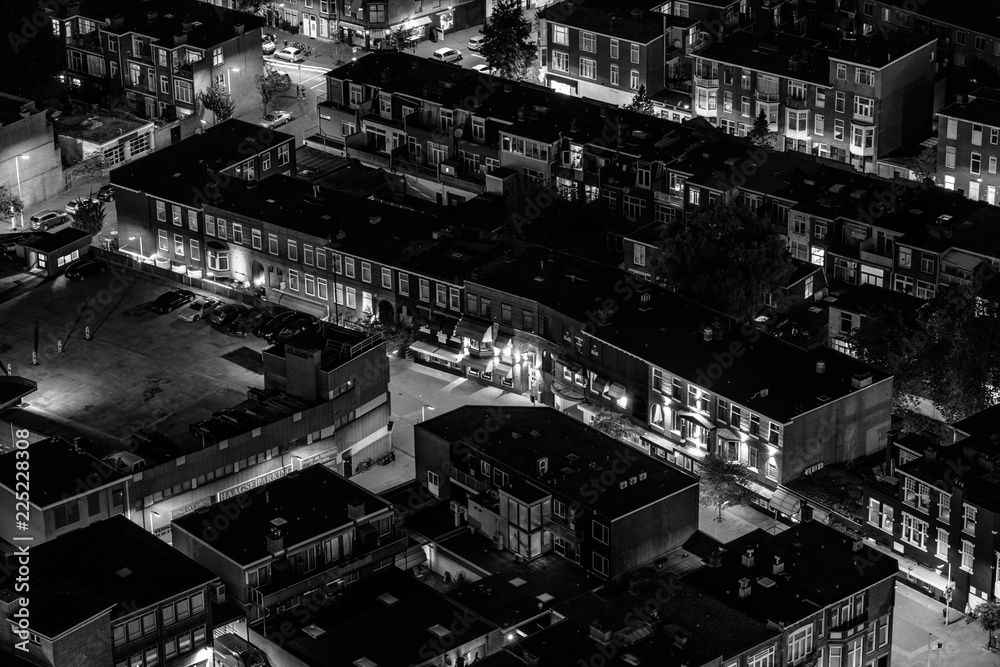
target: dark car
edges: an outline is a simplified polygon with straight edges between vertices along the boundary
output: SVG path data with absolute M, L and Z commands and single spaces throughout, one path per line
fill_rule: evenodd
M 133 447 L 139 450 L 143 455 L 150 455 L 165 459 L 173 459 L 182 455 L 182 450 L 175 442 L 166 436 L 158 432 L 148 429 L 142 429 L 132 434 L 132 441 Z
M 282 329 L 276 335 L 272 337 L 271 342 L 277 344 L 283 343 L 299 333 L 318 326 L 318 321 L 314 316 L 303 314 L 299 314 L 298 316 L 286 322 Z
M 210 318 L 211 324 L 223 325 L 227 325 L 233 321 L 238 317 L 247 311 L 247 307 L 237 304 L 223 304 L 215 308 Z
M 256 308 L 252 308 L 239 316 L 230 323 L 226 330 L 229 335 L 244 337 L 248 337 L 249 334 L 256 331 L 265 321 L 266 315 L 262 310 Z
M 90 257 L 86 257 L 72 263 L 66 268 L 65 273 L 66 277 L 70 279 L 83 281 L 87 277 L 103 273 L 106 269 L 106 264 L 102 261 Z
M 275 316 L 270 319 L 255 332 L 257 336 L 265 340 L 269 341 L 284 327 L 285 323 L 298 315 L 297 311 L 286 311 Z
M 226 409 L 213 414 L 213 420 L 229 424 L 242 430 L 246 430 L 250 428 L 251 424 L 251 418 L 244 412 L 231 409 Z
M 116 189 L 114 185 L 109 184 L 100 188 L 97 194 L 97 196 L 100 201 L 109 202 L 113 201 Z
M 150 309 L 159 313 L 167 313 L 172 311 L 181 306 L 194 300 L 196 295 L 188 290 L 174 290 L 164 293 L 159 297 L 150 305 Z

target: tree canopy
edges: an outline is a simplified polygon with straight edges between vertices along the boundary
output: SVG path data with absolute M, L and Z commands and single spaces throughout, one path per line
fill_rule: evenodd
M 621 414 L 604 408 L 603 407 L 594 418 L 589 426 L 623 442 L 629 442 L 637 439 L 638 429 L 628 418 Z
M 903 415 L 914 412 L 921 398 L 931 400 L 947 422 L 954 422 L 996 404 L 1000 385 L 1000 320 L 996 303 L 979 298 L 973 288 L 954 286 L 937 295 L 914 313 L 905 313 L 895 305 L 884 305 L 867 313 L 860 326 L 849 338 L 858 358 L 884 371 L 893 373 L 894 408 Z M 927 424 L 918 419 L 909 423 L 911 430 Z
M 620 108 L 650 115 L 653 115 L 653 104 L 651 99 L 647 94 L 644 84 L 640 86 L 637 92 L 629 103 L 620 107 Z
M 12 218 L 23 212 L 24 208 L 24 203 L 13 188 L 6 183 L 0 183 L 0 217 L 5 218 Z
M 530 65 L 536 57 L 536 45 L 529 40 L 532 33 L 532 23 L 524 18 L 519 0 L 496 0 L 493 5 L 493 11 L 488 21 L 481 30 L 484 40 L 479 52 L 486 60 L 489 66 L 495 69 L 501 77 L 522 81 L 528 77 Z
M 762 109 L 755 119 L 752 127 L 748 135 L 749 140 L 756 146 L 774 149 L 777 147 L 778 137 L 777 133 L 771 130 L 766 110 Z
M 214 82 L 206 89 L 200 92 L 198 96 L 204 107 L 213 113 L 216 123 L 224 121 L 232 117 L 234 111 L 235 105 L 231 95 L 225 87 L 218 82 Z
M 255 81 L 262 100 L 265 115 L 268 111 L 268 106 L 272 99 L 290 89 L 292 85 L 291 81 L 291 77 L 287 74 L 274 69 L 266 69 L 264 73 L 257 75 Z
M 936 146 L 927 146 L 915 157 L 913 165 L 913 170 L 921 182 L 929 180 L 932 184 L 936 181 L 937 165 L 937 150 Z
M 73 214 L 73 219 L 72 226 L 94 235 L 95 237 L 99 235 L 102 229 L 106 215 L 106 211 L 104 205 L 99 201 L 84 201 L 78 207 L 76 213 Z
M 992 649 L 995 645 L 995 640 L 994 635 L 1000 628 L 1000 602 L 995 601 L 978 604 L 966 618 L 966 623 L 978 622 L 981 628 L 988 633 L 988 640 L 987 647 Z
M 727 461 L 713 454 L 708 454 L 700 463 L 699 471 L 700 479 L 700 501 L 702 505 L 716 508 L 717 514 L 716 521 L 723 522 L 722 511 L 728 507 L 749 505 L 753 500 L 753 492 L 748 488 L 753 478 L 748 469 L 739 463 Z
M 740 320 L 750 321 L 764 309 L 769 295 L 784 286 L 794 270 L 794 265 L 774 227 L 767 216 L 760 216 L 743 205 L 715 203 L 702 208 L 689 223 L 679 219 L 669 223 L 662 234 L 651 259 L 654 280 L 704 303 L 715 307 Z

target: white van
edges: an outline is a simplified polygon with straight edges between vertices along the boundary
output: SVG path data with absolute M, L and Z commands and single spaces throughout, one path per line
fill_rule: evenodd
M 120 451 L 107 456 L 103 460 L 119 472 L 125 474 L 129 474 L 141 471 L 147 467 L 146 462 L 142 457 L 127 451 Z
M 221 635 L 214 640 L 215 662 L 216 667 L 270 667 L 266 654 L 256 647 L 234 633 L 227 633 Z

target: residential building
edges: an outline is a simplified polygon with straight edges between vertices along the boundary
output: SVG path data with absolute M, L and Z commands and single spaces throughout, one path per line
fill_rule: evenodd
M 52 30 L 64 41 L 66 48 L 66 79 L 73 88 L 90 87 L 109 78 L 122 86 L 137 115 L 145 119 L 184 120 L 189 122 L 167 126 L 160 144 L 173 143 L 192 134 L 207 117 L 197 95 L 215 83 L 229 91 L 235 104 L 233 116 L 240 116 L 260 110 L 260 99 L 254 78 L 263 72 L 261 53 L 261 19 L 249 14 L 211 6 L 196 0 L 152 0 L 140 3 L 130 3 L 117 0 L 84 0 L 60 6 L 52 16 Z
M 394 567 L 397 556 L 406 551 L 407 539 L 399 535 L 391 505 L 353 482 L 318 464 L 293 472 L 280 479 L 224 497 L 217 502 L 172 522 L 173 543 L 180 552 L 196 560 L 220 577 L 230 598 L 240 605 L 251 625 L 266 625 L 265 619 L 311 602 L 318 592 L 330 594 L 384 569 Z
M 370 50 L 385 48 L 385 40 L 390 32 L 400 29 L 407 31 L 409 40 L 415 42 L 427 39 L 438 41 L 451 32 L 463 30 L 483 23 L 486 17 L 486 0 L 456 0 L 446 5 L 425 0 L 415 3 L 395 2 L 388 0 L 330 0 L 337 13 L 338 36 L 342 42 Z
M 997 193 L 1000 182 L 997 164 L 1000 159 L 1000 116 L 995 111 L 995 106 L 1000 100 L 1000 89 L 979 88 L 972 94 L 960 95 L 957 101 L 938 112 L 937 183 L 946 189 L 958 191 L 972 200 L 983 201 L 993 205 L 1000 204 Z
M 22 637 L 18 631 L 19 612 L 27 600 L 20 585 L 15 583 L 18 556 L 8 556 L 0 578 L 0 614 L 4 621 L 0 630 L 0 654 L 16 654 L 41 667 L 67 667 L 80 664 L 113 666 L 166 664 L 187 667 L 208 667 L 213 660 L 212 639 L 220 603 L 226 601 L 217 577 L 197 561 L 162 543 L 122 516 L 114 516 L 31 548 L 30 629 Z
M 460 516 L 481 539 L 530 561 L 552 551 L 600 577 L 613 579 L 684 543 L 697 529 L 698 480 L 640 455 L 626 445 L 553 409 L 466 406 L 428 419 L 415 426 L 416 479 L 433 497 L 451 501 Z
M 877 157 L 924 138 L 928 134 L 933 101 L 935 39 L 915 36 L 900 32 L 883 38 L 858 40 L 843 48 L 830 49 L 816 39 L 773 31 L 760 34 L 740 33 L 708 46 L 694 56 L 692 99 L 693 111 L 727 133 L 745 137 L 762 111 L 767 116 L 770 130 L 777 133 L 780 150 L 803 152 L 851 164 L 859 171 L 874 172 Z
M 863 492 L 868 514 L 865 528 L 867 536 L 918 564 L 909 574 L 914 584 L 958 610 L 968 612 L 979 604 L 993 600 L 998 593 L 997 556 L 998 542 L 993 530 L 999 508 L 996 503 L 998 481 L 994 469 L 997 408 L 993 407 L 955 423 L 954 444 L 950 438 L 942 444 L 926 442 L 915 458 L 900 459 L 891 476 L 883 475 L 866 479 Z
M 828 345 L 837 351 L 853 356 L 855 355 L 851 338 L 863 324 L 865 317 L 886 308 L 893 308 L 907 316 L 915 315 L 918 310 L 925 302 L 915 297 L 889 290 L 868 283 L 859 286 L 840 296 L 834 297 L 829 307 Z
M 16 531 L 13 524 L 0 530 L 0 538 L 11 544 L 24 537 L 30 537 L 34 546 L 126 511 L 126 482 L 124 476 L 103 462 L 64 440 L 57 438 L 31 442 L 30 447 L 14 449 L 0 456 L 0 510 L 13 517 L 17 505 L 27 505 L 25 530 Z M 25 494 L 18 493 L 26 488 L 22 477 L 17 477 L 18 461 L 28 460 L 29 448 L 31 469 L 37 476 L 30 488 L 27 503 L 15 502 Z
M 56 130 L 58 144 L 63 162 L 68 165 L 74 165 L 97 154 L 103 156 L 110 169 L 123 163 L 142 156 L 156 149 L 153 122 L 142 122 L 124 118 L 116 118 L 101 116 L 95 118 L 92 113 L 70 116 L 60 116 L 53 121 Z
M 0 92 L 0 182 L 10 187 L 11 191 L 20 197 L 26 210 L 13 220 L 6 214 L 0 224 L 9 223 L 24 229 L 26 215 L 30 216 L 38 203 L 52 197 L 63 189 L 62 170 L 59 150 L 56 144 L 52 127 L 44 111 L 37 109 L 35 103 L 29 100 Z

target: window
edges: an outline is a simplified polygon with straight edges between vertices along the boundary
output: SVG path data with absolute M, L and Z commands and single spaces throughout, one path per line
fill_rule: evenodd
M 638 90 L 640 83 L 639 74 L 638 70 L 630 70 L 630 88 L 633 90 Z M 709 91 L 708 106 L 709 109 L 715 109 L 717 104 L 716 91 Z
M 952 146 L 948 146 L 946 149 L 946 154 L 945 167 L 953 170 L 956 166 L 956 148 Z
M 810 624 L 790 634 L 788 641 L 788 651 L 787 658 L 789 662 L 802 660 L 813 651 L 813 626 Z
M 970 160 L 970 174 L 975 175 L 979 175 L 981 168 L 981 153 L 971 153 Z
M 957 139 L 958 122 L 956 118 L 948 118 L 946 134 L 946 138 L 951 140 Z
M 598 573 L 606 577 L 608 573 L 608 559 L 597 553 L 593 553 L 593 570 Z
M 965 502 L 963 512 L 963 531 L 970 534 L 975 534 L 977 513 L 977 508 Z
M 963 540 L 962 543 L 962 556 L 961 569 L 967 572 L 972 572 L 974 563 L 974 545 L 971 541 Z
M 399 293 L 404 296 L 409 296 L 409 283 L 408 274 L 402 273 L 398 273 L 398 279 Z
M 233 239 L 234 243 L 243 244 L 243 232 L 241 224 L 233 223 L 232 227 Z
M 619 66 L 616 64 L 610 64 L 610 85 L 619 85 Z
M 606 545 L 609 544 L 609 538 L 610 532 L 607 526 L 593 519 L 592 524 L 592 537 L 599 542 Z
M 355 278 L 355 262 L 354 258 L 350 257 L 344 257 L 344 269 L 346 277 L 351 278 Z
M 960 46 L 966 46 L 967 33 L 965 31 L 957 30 L 955 36 L 956 44 Z
M 161 609 L 161 613 L 163 621 L 163 625 L 167 626 L 171 624 L 175 621 L 174 610 L 173 605 L 164 605 Z
M 867 86 L 874 86 L 874 71 L 861 68 L 856 68 L 856 72 L 855 83 Z
M 371 283 L 371 266 L 370 262 L 362 261 L 361 265 L 362 271 L 361 278 L 363 282 L 367 283 Z
M 835 102 L 835 113 L 844 113 L 846 109 L 846 93 L 841 91 L 836 93 Z
M 421 301 L 425 301 L 429 302 L 430 298 L 429 280 L 420 277 L 419 282 L 419 298 Z
M 287 243 L 287 255 L 289 260 L 294 261 L 298 261 L 298 247 L 296 241 L 289 240 Z
M 751 103 L 749 97 L 741 97 L 741 116 L 750 117 L 751 113 Z M 738 136 L 744 136 L 742 133 Z
M 382 266 L 381 271 L 381 286 L 386 289 L 392 289 L 392 280 L 391 269 Z
M 309 274 L 305 274 L 305 293 L 310 296 L 315 296 L 315 277 Z
M 899 250 L 899 266 L 905 268 L 910 268 L 912 265 L 912 251 L 910 248 L 900 247 Z
M 638 44 L 632 44 L 630 47 L 630 62 L 633 64 L 638 64 L 640 61 L 640 49 Z
M 815 134 L 820 135 L 824 135 L 824 125 L 825 121 L 823 115 L 816 115 L 814 119 L 814 128 Z
M 750 74 L 748 70 L 743 70 L 741 74 L 741 81 L 740 85 L 742 90 L 749 90 L 751 86 L 751 78 Z
M 346 287 L 346 306 L 349 308 L 356 308 L 356 292 L 355 288 L 351 287 Z
M 176 256 L 181 257 L 185 256 L 185 249 L 184 236 L 179 234 L 174 234 L 174 252 Z
M 847 81 L 847 68 L 846 64 L 840 63 L 836 63 L 836 79 L 840 81 Z
M 444 284 L 437 283 L 435 286 L 435 302 L 437 306 L 445 307 L 447 304 L 447 288 Z
M 160 76 L 160 92 L 165 94 L 169 94 L 169 78 L 165 76 Z
M 937 529 L 936 552 L 936 557 L 946 560 L 948 559 L 949 545 L 949 535 L 947 530 L 939 527 Z
M 552 24 L 552 38 L 553 44 L 568 46 L 568 27 L 560 25 Z
M 191 256 L 192 260 L 200 261 L 201 258 L 200 253 L 200 241 L 192 239 L 190 242 L 191 250 Z
M 268 171 L 271 167 L 271 157 L 270 153 L 265 153 L 261 159 L 261 171 L 263 172 Z
M 510 304 L 503 303 L 501 306 L 501 323 L 508 325 L 512 324 L 512 308 Z
M 175 606 L 176 612 L 176 617 L 178 621 L 182 620 L 190 616 L 190 604 L 188 599 L 182 599 L 177 601 Z
M 902 527 L 901 540 L 924 550 L 927 537 L 927 523 L 909 514 L 904 512 L 902 516 Z
M 567 72 L 569 71 L 569 57 L 568 53 L 552 50 L 551 67 L 554 71 Z
M 279 166 L 285 165 L 289 162 L 290 156 L 289 144 L 285 144 L 278 147 L 278 162 Z
M 869 119 L 873 118 L 874 100 L 871 98 L 856 96 L 854 98 L 854 115 L 860 118 Z
M 318 298 L 325 301 L 328 300 L 328 285 L 327 280 L 323 279 L 317 279 Z
M 988 164 L 988 173 L 993 174 L 997 173 L 997 156 L 990 156 Z
M 581 51 L 591 53 L 596 53 L 596 39 L 594 33 L 580 31 L 579 36 L 579 47 Z
M 775 647 L 772 646 L 753 656 L 748 658 L 747 667 L 776 667 L 775 656 Z
M 294 270 L 288 270 L 288 287 L 290 290 L 297 291 L 299 290 L 298 271 Z
M 226 221 L 221 218 L 217 218 L 217 234 L 220 239 L 227 239 Z
M 935 272 L 935 262 L 933 258 L 925 256 L 921 258 L 921 269 L 923 273 L 927 273 L 932 274 Z
M 615 59 L 619 58 L 619 40 L 615 39 L 610 39 L 610 58 Z
M 644 267 L 646 264 L 646 246 L 637 243 L 633 245 L 633 261 L 636 266 Z
M 269 234 L 268 237 L 269 244 L 269 248 L 268 253 L 274 255 L 278 255 L 278 239 L 277 235 L 273 234 Z
M 972 140 L 971 138 L 972 145 L 978 146 L 982 146 L 983 132 L 983 126 L 980 124 L 973 124 L 972 127 Z
M 223 49 L 221 47 L 213 49 L 212 64 L 213 67 L 217 67 L 223 65 L 224 62 L 223 57 Z
M 595 80 L 596 78 L 596 60 L 587 58 L 580 57 L 580 77 Z
M 839 141 L 844 141 L 844 120 L 840 119 L 834 119 L 834 140 Z
M 173 205 L 171 208 L 171 213 L 172 223 L 176 226 L 182 226 L 182 210 L 179 206 Z
M 778 479 L 778 470 L 777 465 L 775 459 L 772 457 L 767 460 L 766 476 L 771 479 Z

